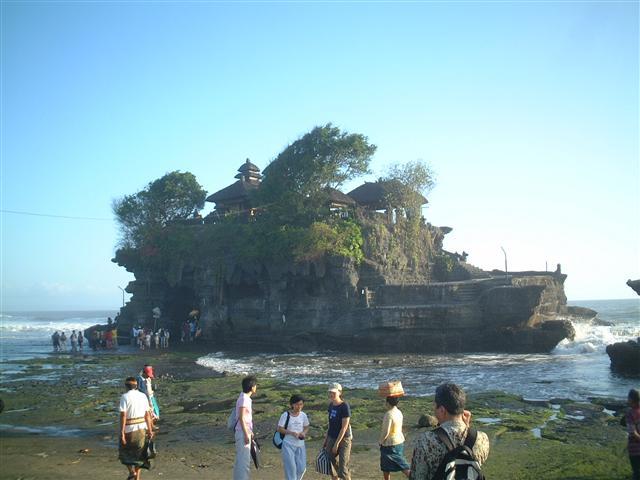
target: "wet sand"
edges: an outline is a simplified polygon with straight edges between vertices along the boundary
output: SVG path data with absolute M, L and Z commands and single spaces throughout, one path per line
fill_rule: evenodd
M 234 450 L 232 434 L 225 429 L 226 418 L 239 392 L 240 377 L 214 372 L 193 362 L 203 351 L 191 350 L 178 352 L 123 352 L 85 356 L 64 355 L 20 363 L 26 366 L 17 373 L 3 376 L 1 396 L 5 402 L 5 410 L 0 416 L 0 479 L 100 479 L 127 478 L 126 468 L 117 461 L 117 406 L 125 376 L 136 375 L 144 363 L 153 363 L 159 377 L 155 383 L 162 414 L 157 439 L 159 454 L 150 471 L 143 472 L 143 478 L 185 479 L 231 479 Z M 524 401 L 516 396 L 496 392 L 471 397 L 469 406 L 479 420 L 477 427 L 490 435 L 492 450 L 484 471 L 492 479 L 623 479 L 630 476 L 629 460 L 624 453 L 625 434 L 616 417 L 604 410 L 620 408 L 620 402 L 577 403 L 559 400 L 537 404 Z M 293 392 L 302 393 L 307 399 L 305 409 L 312 423 L 307 449 L 310 468 L 321 443 L 326 426 L 326 386 L 292 387 L 283 379 L 261 379 L 254 401 L 255 428 L 262 445 L 262 469 L 253 472 L 252 478 L 268 480 L 283 479 L 279 450 L 270 444 L 276 421 Z M 346 389 L 345 396 L 351 405 L 355 440 L 352 455 L 352 478 L 357 479 L 381 479 L 377 439 L 384 404 L 374 391 Z M 410 442 L 425 429 L 416 427 L 421 414 L 430 412 L 432 398 L 407 398 L 399 404 L 405 415 L 406 452 L 409 457 L 413 449 Z M 313 479 L 327 478 L 309 470 L 304 478 Z M 400 473 L 391 478 L 404 478 Z

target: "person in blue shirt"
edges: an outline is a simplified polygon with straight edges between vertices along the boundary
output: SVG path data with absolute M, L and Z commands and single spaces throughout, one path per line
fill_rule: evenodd
M 350 470 L 349 472 L 350 455 L 352 444 L 352 432 L 350 424 L 351 412 L 349 404 L 342 399 L 342 385 L 335 383 L 329 387 L 328 392 L 330 403 L 328 407 L 328 412 L 329 426 L 324 443 L 324 447 L 332 463 L 332 480 L 351 480 Z

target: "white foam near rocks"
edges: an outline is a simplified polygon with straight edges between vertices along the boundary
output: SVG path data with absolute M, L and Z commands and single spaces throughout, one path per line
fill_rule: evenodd
M 500 418 L 486 417 L 482 417 L 478 418 L 475 418 L 474 420 L 481 423 L 488 424 L 497 424 L 501 423 L 502 420 Z
M 585 419 L 585 416 L 583 415 L 572 415 L 566 414 L 564 418 L 566 418 L 581 421 Z

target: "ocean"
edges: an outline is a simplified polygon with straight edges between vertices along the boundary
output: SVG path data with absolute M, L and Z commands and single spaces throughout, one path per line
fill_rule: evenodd
M 1 365 L 10 360 L 22 360 L 50 355 L 52 351 L 51 335 L 56 331 L 65 331 L 68 338 L 73 330 L 82 330 L 99 323 L 106 324 L 108 317 L 114 318 L 118 310 L 105 310 L 103 311 L 50 311 L 28 312 L 14 312 L 0 313 L 0 371 L 4 370 Z M 89 350 L 87 341 L 83 349 Z M 70 341 L 67 339 L 67 347 L 70 348 Z
M 595 397 L 625 398 L 629 388 L 640 388 L 640 378 L 629 378 L 611 372 L 605 349 L 607 344 L 640 337 L 640 298 L 636 299 L 568 302 L 597 310 L 599 320 L 610 322 L 612 326 L 601 326 L 590 323 L 573 323 L 577 334 L 573 341 L 563 341 L 549 354 L 502 354 L 488 353 L 441 355 L 398 354 L 394 355 L 352 354 L 341 352 L 323 352 L 304 354 L 275 355 L 268 353 L 242 354 L 222 352 L 213 352 L 198 359 L 197 363 L 214 370 L 241 374 L 250 372 L 265 377 L 281 378 L 298 385 L 337 382 L 348 388 L 376 388 L 380 382 L 395 379 L 401 380 L 408 394 L 420 396 L 431 395 L 438 384 L 447 381 L 457 382 L 470 392 L 498 390 L 521 395 L 528 399 L 566 398 L 580 400 Z M 65 330 L 68 337 L 71 330 L 84 329 L 97 323 L 105 323 L 107 317 L 114 317 L 117 311 L 91 311 L 87 312 L 25 312 L 0 314 L 0 376 L 2 383 L 11 382 L 12 375 L 21 370 L 20 364 L 6 362 L 50 355 L 52 350 L 50 336 L 56 330 Z

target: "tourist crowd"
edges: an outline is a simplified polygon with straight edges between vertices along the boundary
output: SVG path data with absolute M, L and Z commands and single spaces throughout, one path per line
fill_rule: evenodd
M 489 453 L 489 441 L 487 435 L 471 426 L 471 413 L 465 409 L 466 395 L 459 386 L 449 383 L 441 385 L 435 391 L 434 414 L 439 426 L 422 434 L 416 439 L 411 463 L 407 461 L 404 454 L 403 416 L 398 404 L 404 393 L 400 382 L 390 382 L 380 386 L 379 392 L 384 399 L 386 409 L 378 442 L 380 447 L 380 467 L 384 480 L 389 480 L 392 472 L 399 472 L 414 480 L 448 479 L 446 469 L 457 471 L 461 478 L 483 479 L 481 468 Z M 146 364 L 137 377 L 128 377 L 125 381 L 126 392 L 120 399 L 120 428 L 119 459 L 129 470 L 128 480 L 139 480 L 142 469 L 150 469 L 150 460 L 155 454 L 150 452 L 149 443 L 154 437 L 154 423 L 161 417 L 152 384 L 154 373 L 152 366 Z M 342 385 L 333 382 L 328 389 L 328 405 L 327 410 L 328 426 L 321 449 L 315 460 L 315 471 L 331 476 L 333 480 L 351 480 L 350 464 L 353 436 L 351 425 L 351 407 L 343 398 Z M 310 419 L 303 410 L 305 400 L 300 394 L 293 394 L 289 400 L 289 409 L 282 413 L 275 428 L 273 443 L 281 452 L 285 480 L 302 480 L 307 468 L 306 440 L 310 426 Z M 249 480 L 251 475 L 251 465 L 259 466 L 259 448 L 254 434 L 252 398 L 258 389 L 257 377 L 250 375 L 241 380 L 242 389 L 227 422 L 227 427 L 234 432 L 235 446 L 234 480 Z
M 400 382 L 389 382 L 380 386 L 379 392 L 385 399 L 386 412 L 382 420 L 381 432 L 378 441 L 380 449 L 380 468 L 384 480 L 389 480 L 392 472 L 400 472 L 412 480 L 466 479 L 483 480 L 482 466 L 488 457 L 490 447 L 487 435 L 471 426 L 471 412 L 465 409 L 466 395 L 460 387 L 452 383 L 445 383 L 436 388 L 433 407 L 437 427 L 420 434 L 415 440 L 411 462 L 407 461 L 404 454 L 403 415 L 398 406 L 404 391 Z M 128 480 L 140 480 L 141 469 L 148 469 L 156 451 L 148 443 L 154 438 L 154 423 L 161 417 L 151 381 L 154 377 L 153 367 L 146 364 L 137 377 L 128 377 L 125 382 L 127 391 L 120 399 L 120 436 L 119 459 L 129 470 Z M 350 405 L 343 399 L 342 385 L 333 382 L 328 389 L 328 426 L 321 449 L 315 460 L 315 470 L 336 480 L 351 480 L 350 463 L 353 440 Z M 272 442 L 281 452 L 285 480 L 302 480 L 307 468 L 307 456 L 305 443 L 310 425 L 310 419 L 303 410 L 305 400 L 300 394 L 293 394 L 289 400 L 289 409 L 279 417 Z M 252 462 L 258 469 L 260 449 L 254 434 L 252 398 L 258 390 L 257 378 L 251 374 L 241 381 L 242 389 L 227 422 L 227 427 L 234 432 L 235 446 L 234 480 L 250 480 Z M 625 417 L 628 434 L 628 452 L 634 480 L 640 480 L 640 393 L 633 388 L 628 395 L 629 409 Z

